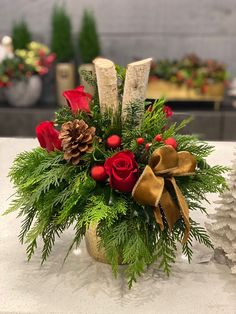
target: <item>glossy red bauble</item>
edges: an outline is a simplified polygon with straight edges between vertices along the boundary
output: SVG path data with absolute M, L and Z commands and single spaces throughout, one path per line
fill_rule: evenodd
M 119 147 L 120 147 L 121 143 L 121 137 L 117 135 L 110 135 L 112 136 L 108 137 L 106 143 L 109 148 L 115 149 Z
M 144 142 L 144 138 L 140 137 L 141 138 L 137 138 L 136 141 L 138 145 L 142 145 Z
M 173 138 L 169 138 L 167 139 L 163 142 L 167 145 L 168 145 L 172 146 L 175 150 L 177 147 L 177 143 L 175 139 Z
M 91 177 L 96 181 L 105 181 L 107 177 L 107 176 L 104 166 L 100 165 L 95 165 L 97 166 L 92 167 L 91 172 Z
M 150 148 L 151 144 L 149 143 L 148 143 L 145 145 L 145 149 L 148 151 Z
M 160 134 L 159 134 L 155 136 L 155 141 L 160 142 L 162 141 L 162 138 Z

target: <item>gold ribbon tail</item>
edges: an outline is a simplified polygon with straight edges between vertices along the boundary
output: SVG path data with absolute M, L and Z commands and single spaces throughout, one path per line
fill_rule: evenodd
M 183 195 L 177 184 L 175 179 L 173 177 L 169 179 L 171 182 L 173 186 L 177 199 L 180 210 L 181 216 L 182 216 L 185 223 L 185 230 L 184 237 L 182 241 L 183 244 L 187 242 L 189 235 L 190 231 L 189 212 L 189 208 L 184 196 Z

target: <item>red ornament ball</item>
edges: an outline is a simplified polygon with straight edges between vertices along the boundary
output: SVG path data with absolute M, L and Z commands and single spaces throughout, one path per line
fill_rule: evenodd
M 155 141 L 160 142 L 162 141 L 162 138 L 160 134 L 159 134 L 155 136 Z
M 136 141 L 138 145 L 142 145 L 144 142 L 144 138 L 140 137 L 141 138 L 137 138 Z
M 177 147 L 177 143 L 175 139 L 173 138 L 168 138 L 163 142 L 167 145 L 168 145 L 172 146 L 175 150 Z
M 151 144 L 149 143 L 148 143 L 145 145 L 145 149 L 148 151 L 150 148 Z
M 120 147 L 121 143 L 121 137 L 117 135 L 112 135 L 108 137 L 106 143 L 109 148 L 115 149 L 119 147 Z
M 105 181 L 107 177 L 107 176 L 104 166 L 100 165 L 95 165 L 97 166 L 93 166 L 91 170 L 91 177 L 96 181 Z

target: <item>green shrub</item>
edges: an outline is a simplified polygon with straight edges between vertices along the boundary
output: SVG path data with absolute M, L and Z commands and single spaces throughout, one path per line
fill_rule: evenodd
M 85 10 L 83 14 L 80 32 L 79 35 L 79 47 L 81 58 L 83 63 L 91 63 L 95 57 L 96 58 L 100 53 L 100 44 L 96 28 L 96 25 L 95 18 L 92 12 Z
M 22 21 L 14 23 L 12 29 L 12 37 L 14 48 L 15 49 L 26 49 L 28 44 L 31 42 L 32 38 L 30 31 L 29 31 L 27 23 L 23 20 Z
M 71 61 L 74 57 L 74 50 L 72 38 L 72 30 L 70 18 L 66 11 L 64 7 L 61 7 L 55 6 L 53 10 L 52 17 L 51 26 L 52 24 L 51 44 L 51 48 L 52 52 L 56 53 L 58 62 L 67 62 Z

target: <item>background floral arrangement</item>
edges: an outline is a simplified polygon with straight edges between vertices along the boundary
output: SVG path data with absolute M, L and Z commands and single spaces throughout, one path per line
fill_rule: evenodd
M 207 60 L 202 60 L 197 55 L 192 54 L 186 56 L 179 60 L 174 60 L 172 61 L 167 59 L 163 60 L 159 60 L 155 63 L 153 63 L 151 70 L 151 76 L 157 78 L 179 84 L 184 84 L 191 88 L 197 88 L 203 94 L 207 93 L 208 87 L 211 84 L 219 82 L 226 82 L 228 78 L 228 74 L 225 68 L 225 65 L 216 61 L 211 59 Z
M 4 59 L 0 64 L 0 87 L 6 87 L 12 85 L 13 81 L 18 80 L 25 80 L 35 74 L 43 75 L 47 73 L 55 60 L 57 56 L 53 53 L 51 53 L 48 47 L 40 43 L 36 42 L 30 42 L 27 47 L 27 49 L 18 49 L 14 51 L 14 57 Z
M 41 147 L 19 154 L 15 160 L 9 175 L 16 188 L 16 195 L 7 213 L 17 210 L 23 219 L 19 238 L 22 243 L 26 243 L 28 259 L 32 257 L 37 247 L 38 238 L 42 238 L 43 243 L 42 254 L 42 263 L 47 259 L 57 238 L 72 225 L 74 229 L 74 238 L 68 250 L 68 254 L 74 245 L 79 245 L 90 226 L 95 226 L 100 240 L 99 247 L 104 249 L 107 261 L 111 264 L 113 272 L 117 274 L 119 264 L 123 264 L 129 287 L 145 270 L 147 266 L 156 261 L 168 275 L 176 257 L 178 243 L 182 243 L 182 251 L 190 262 L 193 253 L 192 248 L 194 239 L 212 248 L 211 242 L 204 228 L 189 217 L 189 212 L 197 210 L 206 213 L 201 201 L 206 200 L 206 193 L 222 191 L 226 186 L 222 173 L 228 169 L 218 166 L 209 167 L 205 159 L 212 151 L 212 147 L 193 136 L 179 134 L 179 132 L 190 120 L 186 120 L 178 124 L 171 122 L 172 109 L 164 105 L 163 98 L 152 105 L 138 100 L 130 103 L 125 112 L 125 118 L 122 114 L 121 101 L 119 108 L 115 113 L 111 110 L 101 111 L 98 92 L 92 97 L 84 91 L 83 85 L 63 93 L 68 105 L 58 110 L 53 121 L 44 121 L 37 126 L 36 133 Z M 119 85 L 119 99 L 122 99 L 125 75 L 125 69 L 116 66 Z M 96 79 L 88 72 L 84 72 L 84 79 L 97 88 Z

